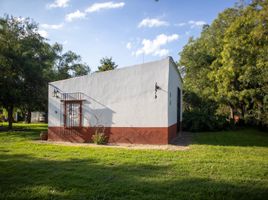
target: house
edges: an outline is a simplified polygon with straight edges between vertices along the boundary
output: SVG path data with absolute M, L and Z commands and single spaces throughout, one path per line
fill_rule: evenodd
M 31 123 L 45 122 L 46 120 L 46 114 L 45 112 L 35 111 L 33 112 L 31 112 Z
M 150 144 L 167 144 L 176 136 L 180 129 L 182 118 L 182 80 L 176 65 L 171 57 L 162 60 L 103 72 L 99 72 L 87 75 L 49 83 L 49 89 L 48 94 L 49 98 L 48 127 L 48 139 L 56 141 L 85 142 L 90 142 L 93 134 L 97 131 L 102 131 L 107 135 L 110 143 L 127 143 Z

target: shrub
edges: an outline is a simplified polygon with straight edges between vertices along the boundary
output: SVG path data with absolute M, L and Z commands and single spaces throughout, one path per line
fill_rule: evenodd
M 222 115 L 217 113 L 217 108 L 218 110 L 219 106 L 215 101 L 204 98 L 199 97 L 198 95 L 192 92 L 186 91 L 185 91 L 183 96 L 184 104 L 183 120 L 182 124 L 183 130 L 188 131 L 196 132 L 199 131 L 215 131 L 222 130 L 230 128 L 230 123 L 231 122 L 227 121 L 227 116 Z M 223 112 L 219 112 L 225 114 L 227 114 Z
M 107 144 L 107 137 L 103 132 L 99 132 L 97 129 L 95 132 L 96 133 L 92 135 L 92 140 L 94 143 L 99 145 L 100 144 Z
M 46 131 L 42 131 L 40 134 L 40 139 L 43 140 L 48 140 L 48 132 Z
M 4 122 L 5 120 L 5 116 L 2 114 L 0 114 L 0 122 Z
M 189 131 L 193 132 L 202 131 L 215 131 L 227 129 L 230 127 L 229 123 L 226 118 L 227 117 L 221 116 L 219 116 L 195 110 L 191 111 L 187 111 L 183 113 L 183 120 L 182 124 L 184 132 L 185 131 Z

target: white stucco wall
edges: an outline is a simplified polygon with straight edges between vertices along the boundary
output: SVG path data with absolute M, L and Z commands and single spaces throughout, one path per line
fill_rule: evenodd
M 182 121 L 182 90 L 183 90 L 181 77 L 180 76 L 177 70 L 177 67 L 172 58 L 170 56 L 169 68 L 169 72 L 168 91 L 168 95 L 169 93 L 168 100 L 169 98 L 168 103 L 168 125 L 170 126 L 176 123 L 177 123 L 177 96 L 178 88 L 180 88 L 181 96 L 180 111 L 180 121 Z
M 103 125 L 109 127 L 166 127 L 172 122 L 174 113 L 170 114 L 170 120 L 168 117 L 171 107 L 172 109 L 175 105 L 173 98 L 177 97 L 172 95 L 172 105 L 169 105 L 168 89 L 173 93 L 173 87 L 170 87 L 169 80 L 177 84 L 174 80 L 177 76 L 170 66 L 170 57 L 163 60 L 114 70 L 105 72 L 96 73 L 88 75 L 50 83 L 48 92 L 49 98 L 49 127 L 57 126 L 63 126 L 63 108 L 60 109 L 60 100 L 52 96 L 55 86 L 65 93 L 80 92 L 86 95 L 86 101 L 83 102 L 83 126 L 88 126 Z M 155 82 L 162 88 L 157 93 L 157 99 L 155 99 Z

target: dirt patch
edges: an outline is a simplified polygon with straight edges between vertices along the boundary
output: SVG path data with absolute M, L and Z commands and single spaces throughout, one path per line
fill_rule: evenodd
M 109 143 L 106 145 L 98 145 L 91 143 L 75 143 L 67 142 L 47 141 L 42 141 L 40 140 L 35 142 L 42 144 L 51 144 L 67 146 L 79 146 L 90 147 L 94 147 L 103 148 L 101 147 L 116 148 L 134 149 L 155 150 L 162 150 L 177 151 L 181 151 L 190 149 L 189 144 L 190 146 L 191 138 L 192 134 L 184 132 L 185 133 L 182 133 L 171 142 L 173 143 L 166 145 L 156 145 L 142 144 L 138 144 L 118 143 Z

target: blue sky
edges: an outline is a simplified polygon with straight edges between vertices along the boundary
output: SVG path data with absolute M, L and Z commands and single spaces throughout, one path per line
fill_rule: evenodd
M 0 15 L 9 14 L 18 17 L 29 17 L 34 19 L 40 26 L 39 30 L 41 34 L 47 38 L 50 43 L 58 42 L 64 45 L 64 50 L 71 50 L 81 55 L 83 60 L 91 67 L 92 71 L 96 71 L 100 59 L 105 56 L 112 57 L 115 62 L 121 67 L 160 59 L 171 55 L 176 62 L 179 58 L 179 53 L 187 42 L 190 36 L 198 37 L 202 29 L 202 25 L 206 23 L 209 24 L 217 17 L 218 13 L 222 11 L 226 8 L 234 6 L 235 0 L 160 0 L 156 2 L 153 0 L 115 0 L 113 1 L 105 0 L 21 0 L 0 0 Z

